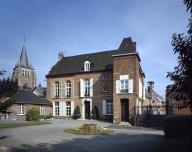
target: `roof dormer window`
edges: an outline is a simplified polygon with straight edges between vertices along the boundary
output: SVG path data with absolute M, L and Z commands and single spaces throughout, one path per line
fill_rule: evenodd
M 91 63 L 89 61 L 85 61 L 84 64 L 84 71 L 90 71 L 90 67 Z

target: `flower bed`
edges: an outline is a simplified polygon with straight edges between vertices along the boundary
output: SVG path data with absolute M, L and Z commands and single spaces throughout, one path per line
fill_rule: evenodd
M 112 131 L 106 128 L 100 126 L 96 124 L 84 124 L 82 125 L 74 128 L 68 129 L 63 130 L 68 133 L 83 135 L 106 135 L 112 133 Z

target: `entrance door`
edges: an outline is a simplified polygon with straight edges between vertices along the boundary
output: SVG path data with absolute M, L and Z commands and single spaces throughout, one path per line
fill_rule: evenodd
M 130 121 L 129 120 L 129 110 L 128 99 L 121 99 L 121 121 L 126 122 Z
M 84 102 L 85 106 L 85 119 L 90 119 L 90 102 L 88 101 L 86 101 Z

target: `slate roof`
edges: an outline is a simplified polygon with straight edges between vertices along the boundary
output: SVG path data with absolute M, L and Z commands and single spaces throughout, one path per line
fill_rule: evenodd
M 132 40 L 129 36 L 128 38 L 124 38 L 119 48 L 115 50 L 106 51 L 94 53 L 80 55 L 74 56 L 65 57 L 56 63 L 51 69 L 46 77 L 58 76 L 61 75 L 79 73 L 84 72 L 84 62 L 88 60 L 89 61 L 91 62 L 91 72 L 97 71 L 108 70 L 112 70 L 113 66 L 112 61 L 112 57 L 113 55 L 124 54 L 135 54 L 139 55 L 136 52 L 136 43 L 132 41 Z
M 30 64 L 28 59 L 26 46 L 24 45 L 23 44 L 21 55 L 20 54 L 20 59 L 18 63 L 16 64 L 15 68 L 18 67 L 20 67 L 30 69 L 34 69 L 32 65 L 33 64 Z
M 20 90 L 20 91 L 16 93 L 5 102 L 10 103 L 14 104 L 13 103 L 21 104 L 25 104 L 40 105 L 52 105 L 51 102 L 47 101 L 49 100 L 43 99 L 40 97 L 36 95 L 29 90 Z

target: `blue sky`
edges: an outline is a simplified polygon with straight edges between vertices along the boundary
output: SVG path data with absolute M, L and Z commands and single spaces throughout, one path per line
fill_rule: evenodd
M 142 60 L 141 64 L 146 76 L 145 83 L 150 80 L 155 81 L 155 90 L 159 93 L 164 96 L 166 85 L 172 83 L 166 77 L 168 71 L 172 71 L 176 63 L 176 55 L 173 54 L 171 43 L 171 38 L 173 33 L 185 33 L 188 22 L 189 15 L 186 11 L 185 6 L 181 0 L 94 0 L 13 0 L 0 0 L 0 68 L 7 71 L 6 76 L 11 76 L 13 67 L 19 59 L 23 42 L 24 35 L 26 35 L 27 52 L 29 59 L 37 73 L 37 83 L 46 86 L 45 76 L 53 65 L 57 62 L 59 52 L 64 50 L 64 55 L 67 56 L 110 50 L 118 48 L 123 38 L 131 36 L 133 40 L 137 42 L 137 48 Z

